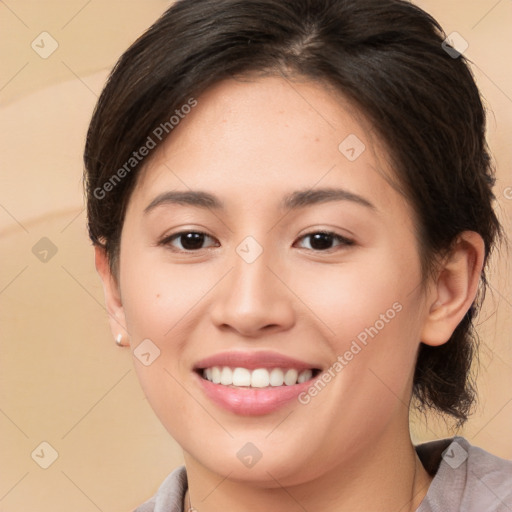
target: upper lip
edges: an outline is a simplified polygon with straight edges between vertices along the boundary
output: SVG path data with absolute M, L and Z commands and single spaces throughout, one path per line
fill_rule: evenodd
M 232 351 L 215 354 L 205 358 L 195 363 L 194 368 L 196 370 L 214 367 L 229 367 L 233 368 L 240 367 L 249 369 L 266 368 L 291 368 L 299 370 L 312 369 L 320 369 L 318 365 L 313 364 L 272 351 Z

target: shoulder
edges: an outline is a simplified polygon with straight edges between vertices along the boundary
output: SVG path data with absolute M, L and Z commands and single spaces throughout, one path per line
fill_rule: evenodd
M 433 466 L 437 465 L 437 470 L 426 496 L 417 512 L 456 512 L 460 511 L 471 512 L 505 512 L 512 509 L 512 461 L 500 458 L 478 447 L 471 445 L 463 436 L 424 444 L 416 448 L 422 461 L 427 461 L 426 470 L 431 470 Z
M 155 495 L 135 509 L 134 512 L 183 512 L 182 502 L 188 486 L 187 476 L 185 466 L 180 466 L 167 476 L 158 489 Z

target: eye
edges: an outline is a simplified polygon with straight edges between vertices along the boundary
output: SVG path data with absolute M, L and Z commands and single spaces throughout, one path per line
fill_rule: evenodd
M 168 236 L 161 241 L 158 245 L 170 246 L 172 250 L 179 252 L 194 252 L 208 247 L 203 246 L 206 239 L 215 240 L 204 232 L 196 231 L 183 231 Z M 341 246 L 349 246 L 355 243 L 351 240 L 333 232 L 325 231 L 319 231 L 305 234 L 298 240 L 305 240 L 310 239 L 309 246 L 303 247 L 309 250 L 320 251 L 325 252 L 331 249 Z M 209 246 L 219 246 L 218 243 Z M 175 246 L 177 242 L 180 246 Z
M 333 232 L 325 231 L 319 231 L 315 232 L 309 233 L 301 237 L 299 240 L 305 240 L 309 238 L 311 239 L 308 247 L 304 247 L 311 250 L 320 251 L 326 251 L 333 248 L 341 246 L 350 246 L 354 244 L 352 240 L 337 234 Z M 332 243 L 337 241 L 339 243 L 333 247 Z
M 203 246 L 205 239 L 209 239 L 213 240 L 214 239 L 205 233 L 196 231 L 183 231 L 169 236 L 163 239 L 159 244 L 160 245 L 170 246 L 174 250 L 185 252 L 188 251 L 195 251 L 206 248 Z M 173 244 L 176 240 L 181 247 L 177 247 Z

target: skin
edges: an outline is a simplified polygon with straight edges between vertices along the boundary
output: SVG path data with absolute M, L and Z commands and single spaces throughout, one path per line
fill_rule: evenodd
M 148 337 L 162 353 L 149 367 L 133 359 L 142 387 L 159 419 L 184 450 L 191 503 L 201 512 L 233 510 L 254 511 L 377 511 L 416 510 L 432 481 L 417 458 L 409 433 L 408 412 L 415 361 L 420 341 L 436 346 L 446 342 L 474 299 L 483 262 L 484 244 L 477 233 L 463 232 L 452 252 L 440 264 L 435 276 L 422 288 L 415 217 L 409 203 L 389 184 L 388 156 L 366 121 L 340 96 L 319 83 L 262 77 L 244 81 L 230 79 L 219 83 L 198 98 L 198 104 L 174 130 L 171 137 L 154 154 L 138 180 L 128 206 L 121 238 L 119 276 L 110 275 L 106 253 L 96 247 L 96 266 L 103 281 L 113 336 L 123 333 L 134 351 Z M 295 401 L 270 414 L 248 417 L 226 411 L 209 400 L 199 387 L 191 368 L 200 359 L 226 350 L 271 350 L 328 368 L 349 349 L 352 341 L 398 301 L 402 308 L 307 406 Z M 286 212 L 278 206 L 283 196 L 298 189 L 343 188 L 368 200 L 374 209 L 350 200 L 329 201 Z M 160 205 L 145 215 L 144 210 L 159 193 L 170 191 L 202 190 L 216 195 L 227 205 L 224 211 L 174 204 Z M 201 249 L 185 252 L 183 237 L 159 245 L 160 240 L 182 231 L 207 232 Z M 350 134 L 356 134 L 367 148 L 355 161 L 349 161 L 337 146 Z M 246 263 L 235 250 L 249 234 L 264 251 L 253 263 Z M 256 445 L 263 457 L 251 469 L 243 466 L 236 454 L 248 441 Z M 309 235 L 325 229 L 352 240 L 350 245 L 331 238 L 330 249 L 318 249 Z

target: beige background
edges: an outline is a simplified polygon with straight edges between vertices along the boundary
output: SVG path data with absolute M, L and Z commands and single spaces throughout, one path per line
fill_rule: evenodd
M 152 495 L 165 476 L 182 461 L 180 450 L 155 417 L 138 385 L 129 352 L 116 347 L 109 333 L 100 282 L 94 270 L 93 251 L 86 234 L 81 179 L 84 135 L 96 100 L 109 70 L 123 50 L 171 4 L 161 0 L 88 1 L 84 0 L 54 1 L 0 0 L 0 99 L 1 103 L 0 244 L 1 257 L 0 276 L 0 512 L 72 510 L 76 512 L 129 511 Z M 465 53 L 474 63 L 473 70 L 490 109 L 489 138 L 498 169 L 497 195 L 499 214 L 509 235 L 511 231 L 512 188 L 512 69 L 509 62 L 512 45 L 512 2 L 508 0 L 424 0 L 416 2 L 439 19 L 447 34 L 457 30 L 470 45 Z M 482 344 L 479 390 L 481 395 L 478 411 L 462 432 L 471 442 L 505 458 L 512 458 L 512 302 L 510 265 L 504 252 L 499 266 L 494 264 L 492 287 L 480 325 Z M 30 45 L 45 30 L 58 42 L 58 49 L 45 60 Z M 414 427 L 415 442 L 450 434 L 443 425 L 431 420 L 427 427 Z M 57 252 L 44 263 L 31 250 L 42 237 L 50 239 Z M 46 470 L 39 465 L 51 462 L 51 449 L 41 443 L 47 441 L 59 456 Z

